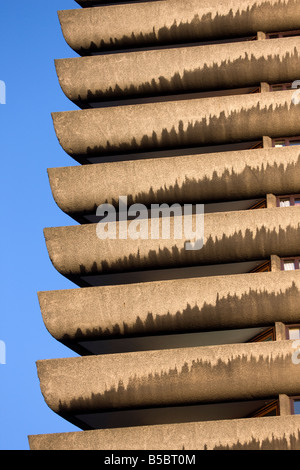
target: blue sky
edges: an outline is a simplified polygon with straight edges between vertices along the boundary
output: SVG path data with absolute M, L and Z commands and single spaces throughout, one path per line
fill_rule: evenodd
M 51 112 L 77 109 L 65 96 L 59 87 L 53 59 L 77 56 L 66 43 L 62 35 L 56 10 L 79 8 L 74 0 L 27 0 L 1 1 L 0 8 L 1 27 L 0 32 L 0 79 L 6 83 L 6 105 L 0 104 L 1 202 L 1 280 L 0 341 L 4 341 L 6 346 L 6 365 L 0 364 L 0 450 L 24 450 L 29 449 L 27 436 L 31 434 L 66 432 L 78 430 L 49 409 L 42 396 L 36 371 L 36 361 L 42 359 L 68 357 L 76 355 L 52 338 L 44 326 L 37 298 L 37 291 L 72 288 L 76 286 L 67 280 L 54 269 L 49 259 L 43 235 L 43 228 L 48 226 L 75 225 L 71 218 L 62 213 L 53 200 L 47 176 L 47 168 L 76 165 L 74 161 L 63 151 L 58 142 L 52 125 Z

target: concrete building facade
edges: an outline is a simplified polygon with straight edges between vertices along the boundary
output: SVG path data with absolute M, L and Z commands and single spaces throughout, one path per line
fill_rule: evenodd
M 56 270 L 75 284 L 74 289 L 38 292 L 42 317 L 49 334 L 78 354 L 72 358 L 37 361 L 41 391 L 49 408 L 80 428 L 77 432 L 29 436 L 30 449 L 139 450 L 221 450 L 250 449 L 300 450 L 300 107 L 297 88 L 300 83 L 300 0 L 185 1 L 173 0 L 134 2 L 80 0 L 74 10 L 58 12 L 64 38 L 79 57 L 54 61 L 59 82 L 66 97 L 79 107 L 76 111 L 53 113 L 53 125 L 60 144 L 77 166 L 47 169 L 52 193 L 58 207 L 76 222 L 70 226 L 45 228 L 44 234 L 49 256 Z M 203 232 L 201 248 L 186 249 L 192 238 L 185 234 L 181 239 L 175 236 L 175 224 L 185 225 L 185 213 L 179 211 L 187 205 L 193 209 L 189 219 L 194 228 L 201 219 Z M 149 224 L 153 205 L 169 207 L 170 237 L 155 237 Z M 138 221 L 132 217 L 124 221 L 119 198 L 134 210 Z M 120 236 L 134 222 L 135 236 Z M 198 219 L 197 208 L 204 205 L 204 215 Z M 162 228 L 165 212 L 155 220 Z M 111 226 L 120 237 L 108 237 Z M 114 219 L 105 219 L 108 211 L 115 213 Z M 105 223 L 107 236 L 99 237 Z

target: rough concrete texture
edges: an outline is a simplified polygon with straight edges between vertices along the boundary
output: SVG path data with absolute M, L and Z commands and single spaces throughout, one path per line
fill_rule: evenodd
M 263 259 L 269 258 L 274 252 L 279 256 L 298 256 L 300 236 L 299 226 L 300 220 L 300 207 L 287 207 L 245 211 L 237 211 L 218 213 L 204 214 L 204 245 L 202 249 L 192 250 L 186 250 L 186 244 L 191 238 L 187 239 L 183 234 L 181 239 L 174 239 L 175 228 L 184 225 L 182 216 L 170 217 L 170 239 L 151 239 L 151 229 L 158 219 L 161 226 L 169 218 L 139 220 L 138 224 L 146 225 L 148 233 L 148 239 L 135 239 L 130 234 L 130 222 L 121 225 L 112 223 L 106 224 L 110 234 L 114 235 L 110 229 L 116 227 L 116 239 L 100 239 L 96 232 L 102 224 L 48 228 L 44 232 L 49 255 L 54 266 L 59 272 L 68 277 L 92 274 L 133 271 L 143 269 L 200 265 Z M 119 239 L 119 227 L 125 227 L 124 233 L 129 239 Z M 194 215 L 192 219 L 195 227 L 198 216 Z M 203 227 L 202 218 L 197 226 Z
M 148 426 L 79 432 L 29 436 L 30 450 L 155 450 L 242 450 L 300 450 L 299 430 L 300 426 L 300 416 L 280 416 L 272 417 L 205 422 L 152 426 Z
M 96 213 L 96 209 L 100 204 L 109 203 L 118 208 L 120 196 L 127 196 L 129 205 L 136 203 L 148 205 L 156 203 L 180 204 L 257 198 L 264 197 L 269 193 L 280 195 L 299 193 L 300 167 L 300 149 L 296 146 L 278 148 L 262 149 L 195 155 L 138 160 L 48 169 L 49 178 L 53 196 L 59 207 L 68 214 Z
M 75 51 L 84 54 L 91 51 L 166 44 L 172 44 L 238 36 L 256 35 L 258 31 L 266 32 L 299 29 L 300 7 L 298 0 L 242 0 L 238 2 L 231 0 L 224 2 L 213 0 L 200 1 L 196 0 L 168 0 L 164 1 L 105 6 L 97 8 L 90 8 L 60 11 L 59 17 L 63 33 L 66 41 Z
M 149 282 L 125 285 L 116 285 L 79 289 L 39 292 L 39 301 L 44 322 L 48 330 L 57 340 L 74 342 L 82 340 L 116 338 L 172 333 L 205 331 L 263 326 L 274 326 L 275 322 L 282 322 L 286 324 L 300 323 L 299 303 L 300 299 L 300 271 L 292 271 L 220 276 L 205 278 L 171 280 L 158 282 Z M 246 316 L 240 312 L 247 312 Z
M 147 96 L 172 93 L 192 92 L 244 87 L 258 85 L 262 82 L 277 83 L 292 82 L 300 76 L 300 63 L 299 59 L 300 43 L 300 37 L 293 37 L 262 41 L 251 41 L 238 43 L 164 49 L 111 54 L 88 57 L 56 60 L 56 68 L 60 84 L 64 92 L 69 99 L 81 105 L 89 102 L 123 98 Z
M 179 100 L 175 101 L 111 107 L 96 109 L 61 112 L 52 114 L 56 134 L 63 149 L 71 156 L 78 159 L 93 155 L 106 155 L 196 146 L 255 140 L 264 135 L 274 137 L 291 136 L 300 135 L 300 107 L 292 102 L 294 90 L 287 91 L 229 96 L 201 99 Z
M 299 347 L 295 346 L 293 341 L 285 341 L 265 342 L 196 347 L 134 352 L 128 353 L 47 360 L 37 362 L 37 369 L 42 393 L 47 404 L 54 411 L 64 416 L 112 410 L 147 408 L 151 407 L 223 402 L 230 401 L 250 400 L 267 397 L 275 397 L 282 393 L 291 396 L 299 394 L 300 382 L 299 365 L 293 359 L 293 355 L 299 356 Z

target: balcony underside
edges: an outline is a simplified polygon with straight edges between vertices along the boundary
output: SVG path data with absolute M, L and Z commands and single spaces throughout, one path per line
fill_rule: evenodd
M 108 4 L 116 4 L 120 3 L 125 4 L 135 3 L 144 2 L 150 2 L 161 1 L 159 0 L 75 0 L 78 4 L 84 8 L 94 7 L 101 6 Z
M 99 51 L 173 44 L 190 43 L 200 41 L 256 35 L 259 30 L 267 32 L 295 30 L 299 29 L 300 8 L 297 0 L 288 0 L 284 2 L 277 0 L 245 0 L 241 2 L 230 0 L 218 5 L 214 2 L 208 2 L 199 4 L 199 0 L 190 0 L 183 2 L 179 0 L 168 0 L 164 1 L 124 4 L 99 7 L 59 11 L 59 17 L 63 33 L 67 43 L 77 52 L 83 54 L 88 54 Z
M 120 3 L 134 3 L 140 1 L 142 1 L 141 0 L 75 0 L 76 2 L 77 3 L 84 8 L 101 5 L 102 4 L 107 4 L 111 3 L 114 4 L 119 2 Z M 158 1 L 156 0 L 151 0 L 149 1 Z M 143 1 L 145 1 L 145 0 L 142 0 Z

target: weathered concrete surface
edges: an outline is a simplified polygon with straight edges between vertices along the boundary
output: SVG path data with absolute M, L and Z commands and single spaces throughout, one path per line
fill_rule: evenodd
M 77 342 L 83 340 L 117 338 L 172 333 L 243 328 L 262 326 L 274 326 L 275 322 L 282 322 L 286 324 L 300 323 L 300 270 L 290 272 L 276 272 L 221 276 L 195 279 L 184 279 L 123 285 L 117 285 L 56 291 L 39 292 L 39 301 L 44 322 L 51 335 L 60 341 Z
M 299 29 L 300 7 L 298 0 L 242 0 L 238 2 L 230 0 L 221 3 L 215 0 L 208 0 L 200 2 L 196 0 L 168 0 L 164 1 L 106 6 L 102 7 L 60 11 L 59 17 L 65 40 L 76 51 L 83 54 L 99 50 L 118 49 L 166 44 L 174 44 L 220 38 L 255 35 L 259 31 L 267 32 Z
M 69 167 L 47 169 L 53 196 L 59 207 L 68 214 L 76 215 L 96 213 L 96 207 L 105 203 L 113 204 L 118 209 L 120 196 L 127 196 L 129 205 L 139 203 L 149 206 L 153 204 L 198 203 L 266 197 L 266 194 L 294 194 L 299 192 L 300 170 L 300 151 L 298 147 L 271 148 L 197 155 L 106 163 Z
M 300 37 L 294 37 L 262 41 L 254 41 L 193 47 L 186 47 L 103 55 L 89 57 L 55 60 L 56 68 L 61 87 L 68 98 L 79 105 L 84 105 L 89 102 L 122 98 L 147 96 L 176 93 L 244 87 L 258 85 L 262 82 L 277 83 L 292 82 L 300 77 L 300 63 L 299 59 Z
M 278 137 L 300 135 L 300 106 L 292 103 L 294 90 L 287 91 L 219 97 L 203 99 L 179 100 L 175 101 L 111 107 L 96 109 L 81 110 L 53 113 L 54 128 L 62 148 L 71 156 L 79 160 L 92 155 L 105 155 L 198 146 L 204 145 L 256 140 L 264 136 Z
M 297 348 L 291 340 L 282 341 L 171 349 L 152 351 L 47 360 L 37 362 L 37 369 L 42 393 L 47 404 L 54 411 L 64 416 L 108 410 L 132 409 L 165 406 L 208 403 L 239 400 L 250 400 L 266 397 L 275 397 L 281 394 L 296 396 L 300 394 L 300 382 L 299 365 L 293 362 L 293 354 L 297 354 Z
M 140 224 L 146 224 L 148 229 L 148 239 L 133 239 L 127 229 L 128 239 L 119 239 L 119 222 L 116 226 L 116 239 L 102 239 L 98 237 L 96 231 L 99 224 L 50 228 L 44 230 L 45 238 L 50 258 L 57 271 L 68 277 L 85 276 L 89 274 L 121 272 L 155 268 L 188 266 L 265 259 L 274 254 L 281 256 L 298 256 L 299 252 L 300 234 L 299 228 L 300 220 L 300 207 L 295 207 L 260 209 L 262 210 L 239 211 L 205 214 L 204 219 L 204 245 L 202 249 L 190 251 L 185 249 L 185 243 L 192 238 L 187 239 L 183 234 L 181 239 L 174 239 L 174 228 L 181 225 L 183 217 L 177 216 L 170 219 L 170 239 L 151 239 L 151 229 L 156 219 L 144 219 Z M 197 216 L 192 216 L 195 225 Z M 161 226 L 164 219 L 159 219 Z M 133 222 L 128 222 L 127 227 Z
M 300 450 L 299 430 L 300 426 L 300 416 L 279 416 L 272 417 L 204 422 L 151 426 L 147 426 L 79 432 L 29 436 L 30 450 L 155 450 L 253 450 Z

